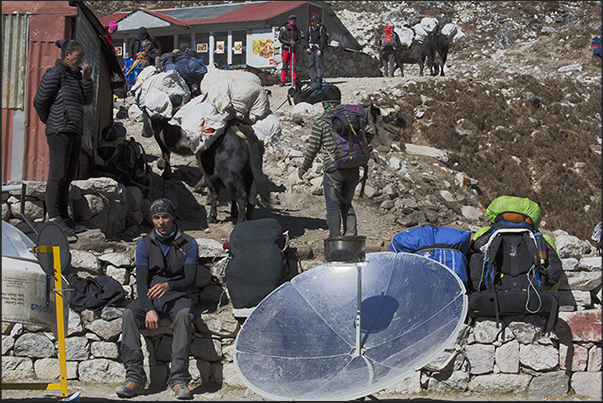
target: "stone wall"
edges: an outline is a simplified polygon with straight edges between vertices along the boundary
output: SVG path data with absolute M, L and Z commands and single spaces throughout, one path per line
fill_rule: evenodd
M 140 232 L 140 227 L 145 218 L 143 212 L 148 210 L 150 203 L 148 199 L 144 198 L 141 189 L 135 186 L 125 186 L 110 178 L 103 177 L 86 180 L 74 180 L 70 188 L 69 197 L 69 211 L 74 220 L 80 224 L 90 229 L 99 229 L 106 237 L 114 237 L 120 234 L 126 236 L 137 236 Z M 23 181 L 26 187 L 24 214 L 32 222 L 41 222 L 45 221 L 44 199 L 46 182 Z M 2 192 L 2 220 L 6 221 L 15 226 L 23 221 L 21 217 L 21 190 L 15 190 L 8 192 Z M 145 222 L 150 223 L 148 216 Z
M 328 46 L 323 57 L 323 66 L 324 70 L 323 79 L 329 83 L 329 78 L 336 77 L 378 77 L 382 76 L 380 62 L 374 57 L 363 52 L 347 50 L 337 47 Z M 298 61 L 296 62 L 298 76 L 303 80 L 309 80 L 308 69 L 308 54 L 304 51 L 300 51 Z M 277 73 L 281 71 L 280 56 L 279 56 L 275 61 Z
M 332 82 L 331 78 L 358 77 L 378 77 L 382 76 L 381 69 L 381 63 L 374 57 L 368 54 L 358 51 L 347 50 L 339 47 L 328 46 L 323 57 L 323 80 L 326 82 Z M 259 76 L 264 86 L 271 86 L 279 83 L 282 66 L 280 54 L 275 55 L 275 67 L 262 69 L 245 66 L 246 70 L 250 71 Z M 296 64 L 296 72 L 300 80 L 309 81 L 308 62 L 308 54 L 304 51 L 300 51 Z
M 601 368 L 602 354 L 601 331 L 601 257 L 595 255 L 577 238 L 559 230 L 553 234 L 564 268 L 559 294 L 561 307 L 558 322 L 553 332 L 545 333 L 540 316 L 509 317 L 499 324 L 490 318 L 468 319 L 454 344 L 433 361 L 385 391 L 411 395 L 436 395 L 455 392 L 478 394 L 514 394 L 519 398 L 561 398 L 566 397 L 596 400 L 601 399 Z M 218 276 L 227 256 L 218 241 L 197 238 L 202 266 L 197 282 L 194 331 L 190 364 L 194 384 L 245 386 L 236 374 L 233 362 L 233 344 L 242 322 L 235 317 Z M 68 380 L 117 385 L 124 380 L 124 370 L 120 357 L 121 316 L 127 301 L 120 306 L 76 312 L 70 308 L 66 342 Z M 149 222 L 141 211 L 148 211 L 147 202 L 138 188 L 125 187 L 106 177 L 83 181 L 74 181 L 70 195 L 73 214 L 77 221 L 106 235 L 125 231 L 137 235 L 144 221 Z M 58 375 L 57 340 L 50 329 L 38 326 L 2 322 L 2 380 L 56 380 Z M 134 267 L 134 249 L 112 250 L 71 250 L 71 268 L 81 276 L 109 275 L 121 282 L 130 300 L 136 297 L 136 279 Z M 164 383 L 167 378 L 172 336 L 169 321 L 162 317 L 159 331 L 143 331 L 144 366 L 150 382 Z M 44 183 L 27 183 L 26 216 L 32 220 L 41 220 L 44 214 L 42 206 Z M 20 192 L 3 193 L 2 218 L 19 226 Z M 294 259 L 290 265 L 298 267 Z

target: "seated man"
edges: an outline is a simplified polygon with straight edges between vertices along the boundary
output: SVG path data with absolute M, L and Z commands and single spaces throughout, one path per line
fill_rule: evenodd
M 138 297 L 127 306 L 123 314 L 121 352 L 126 372 L 125 383 L 116 389 L 116 394 L 120 397 L 132 397 L 142 392 L 147 381 L 143 366 L 143 355 L 141 351 L 140 329 L 143 325 L 149 329 L 158 329 L 158 311 L 167 314 L 172 322 L 173 335 L 171 368 L 168 383 L 178 399 L 192 399 L 192 391 L 187 387 L 191 379 L 189 372 L 189 356 L 191 344 L 192 313 L 193 303 L 187 292 L 194 287 L 198 260 L 198 246 L 195 239 L 181 231 L 174 222 L 175 208 L 169 199 L 162 198 L 154 201 L 150 208 L 154 229 L 137 244 L 135 256 Z
M 144 70 L 144 68 L 150 65 L 155 65 L 156 57 L 161 57 L 160 51 L 153 44 L 151 40 L 145 39 L 142 44 L 144 50 L 136 55 L 139 57 L 143 57 L 143 60 L 141 62 L 141 66 Z

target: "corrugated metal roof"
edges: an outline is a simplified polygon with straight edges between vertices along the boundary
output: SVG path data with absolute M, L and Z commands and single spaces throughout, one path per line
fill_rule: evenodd
M 107 26 L 111 21 L 118 21 L 130 14 L 133 12 L 118 12 L 102 17 L 98 18 L 101 23 L 103 26 Z
M 26 71 L 25 67 L 27 59 L 28 39 L 28 18 L 26 15 L 12 14 L 3 15 L 2 16 L 2 100 L 1 104 L 2 108 L 20 109 L 24 110 Z
M 270 19 L 294 9 L 304 4 L 308 3 L 308 1 L 276 1 L 272 2 L 261 2 L 245 3 L 241 6 L 226 13 L 212 18 L 191 20 L 186 22 L 191 25 L 197 25 L 223 23 L 250 21 L 264 21 Z
M 214 18 L 230 12 L 245 5 L 242 3 L 237 4 L 209 5 L 208 6 L 183 8 L 172 10 L 154 10 L 169 16 L 175 19 L 182 21 Z
M 12 13 L 21 14 L 44 15 L 77 16 L 77 7 L 71 6 L 69 1 L 2 1 L 2 14 L 8 14 Z
M 307 3 L 309 1 L 265 1 L 263 2 L 254 2 L 234 4 L 212 5 L 187 8 L 144 10 L 146 12 L 171 23 L 178 25 L 199 25 L 251 21 L 264 21 L 270 19 L 287 12 Z M 99 19 L 104 26 L 111 21 L 118 21 L 132 13 L 120 13 L 109 14 Z
M 183 21 L 181 21 L 172 17 L 156 11 L 154 10 L 144 10 L 143 12 L 154 16 L 158 18 L 173 24 L 181 26 L 188 26 L 187 22 Z

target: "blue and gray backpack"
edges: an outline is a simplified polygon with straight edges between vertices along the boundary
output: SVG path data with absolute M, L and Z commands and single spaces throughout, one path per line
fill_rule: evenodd
M 427 224 L 410 228 L 395 235 L 390 243 L 389 250 L 396 253 L 401 252 L 413 253 L 421 255 L 436 261 L 446 266 L 455 273 L 467 288 L 469 280 L 468 273 L 468 261 L 467 257 L 469 252 L 471 240 L 471 232 L 443 226 L 438 226 Z

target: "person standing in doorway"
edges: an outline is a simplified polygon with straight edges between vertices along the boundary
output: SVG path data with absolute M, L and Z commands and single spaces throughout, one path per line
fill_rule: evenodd
M 115 21 L 111 21 L 106 27 L 104 27 L 106 32 L 105 34 L 105 38 L 106 38 L 110 46 L 114 49 L 114 45 L 112 43 L 112 34 L 114 34 L 118 29 L 118 25 Z
M 288 18 L 288 22 L 280 29 L 278 38 L 281 44 L 282 50 L 282 66 L 281 77 L 279 85 L 284 86 L 286 82 L 288 70 L 290 70 L 292 83 L 295 84 L 297 76 L 295 63 L 297 58 L 297 44 L 301 41 L 303 34 L 296 25 L 296 15 L 292 14 Z
M 308 54 L 308 71 L 312 86 L 319 86 L 322 81 L 323 73 L 323 54 L 327 45 L 327 35 L 326 28 L 321 24 L 321 20 L 319 16 L 315 14 L 310 18 L 311 24 L 308 30 L 308 45 L 306 50 Z
M 158 52 L 161 56 L 162 52 L 162 47 L 160 43 L 157 39 L 153 34 L 148 33 L 146 27 L 140 27 L 137 36 L 133 37 L 128 47 L 129 51 L 128 59 L 134 60 L 138 54 L 144 51 L 143 42 L 145 39 L 149 39 L 152 43 L 153 47 L 157 49 Z
M 34 107 L 40 119 L 46 126 L 45 132 L 49 151 L 49 171 L 45 195 L 45 202 L 48 215 L 48 221 L 56 224 L 69 236 L 75 234 L 76 224 L 70 217 L 68 213 L 69 191 L 71 183 L 75 177 L 77 172 L 81 150 L 84 120 L 84 106 L 92 105 L 94 94 L 94 87 L 91 79 L 92 67 L 88 64 L 83 62 L 85 54 L 82 45 L 74 40 L 62 40 L 55 43 L 61 50 L 61 58 L 56 60 L 55 65 L 45 72 L 42 78 L 33 102 Z

